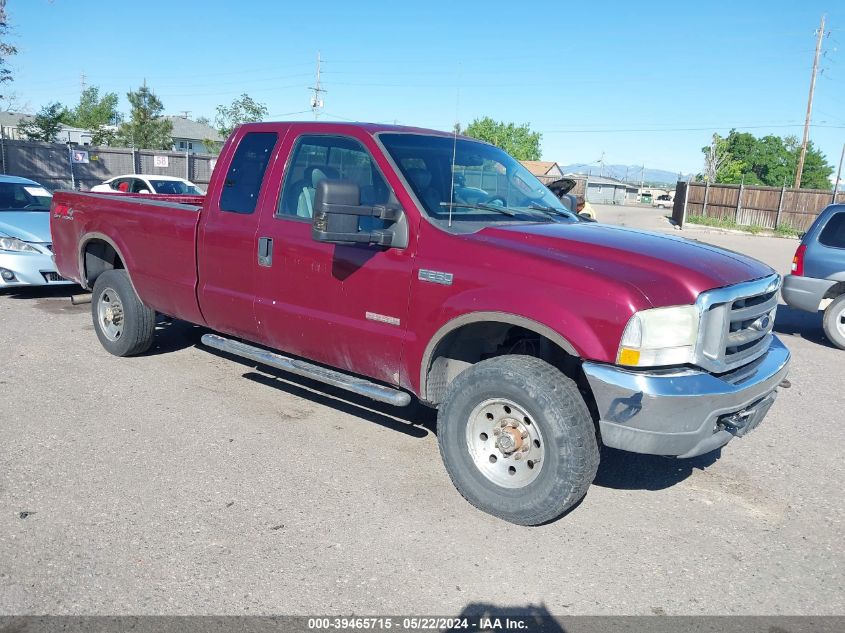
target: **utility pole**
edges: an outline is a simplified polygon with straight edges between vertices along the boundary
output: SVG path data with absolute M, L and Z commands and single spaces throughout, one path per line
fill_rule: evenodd
M 320 93 L 326 92 L 321 86 L 321 58 L 319 50 L 317 53 L 316 80 L 315 85 L 310 89 L 314 92 L 311 98 L 311 106 L 315 120 L 319 118 L 320 111 L 323 107 L 323 100 Z
M 605 153 L 603 150 L 601 156 L 599 160 L 600 166 L 600 177 L 603 177 L 604 159 Z
M 845 145 L 844 143 L 837 172 L 837 175 L 833 192 L 832 203 L 836 203 L 837 196 L 839 188 L 841 173 L 842 171 L 843 161 L 845 161 Z
M 85 92 L 86 86 L 86 76 L 84 72 L 85 71 L 81 72 L 80 81 L 81 94 Z
M 795 177 L 794 188 L 800 188 L 809 137 L 809 129 L 811 118 L 815 87 L 822 41 L 825 34 L 825 24 L 826 16 L 822 15 L 819 29 L 817 33 L 817 39 L 812 70 L 808 101 L 801 148 Z

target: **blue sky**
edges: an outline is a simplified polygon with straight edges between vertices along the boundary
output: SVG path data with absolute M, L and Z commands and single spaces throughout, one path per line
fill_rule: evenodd
M 124 93 L 146 80 L 161 98 L 168 114 L 214 115 L 215 107 L 245 92 L 267 105 L 273 119 L 307 119 L 317 51 L 324 57 L 325 119 L 382 121 L 450 130 L 457 117 L 464 125 L 479 116 L 523 123 L 543 133 L 542 158 L 566 163 L 597 161 L 604 151 L 605 163 L 632 164 L 687 172 L 701 170 L 701 148 L 714 132 L 736 127 L 759 134 L 801 134 L 817 26 L 822 13 L 827 13 L 830 35 L 825 41 L 824 71 L 817 83 L 812 139 L 836 165 L 845 137 L 845 3 L 840 1 L 786 0 L 691 3 L 679 2 L 527 3 L 487 1 L 365 2 L 323 2 L 194 1 L 96 2 L 92 0 L 8 0 L 7 8 L 19 53 L 10 64 L 16 78 L 10 89 L 31 112 L 53 99 L 74 105 L 78 99 L 82 71 L 88 84 L 120 93 L 124 111 L 128 109 Z

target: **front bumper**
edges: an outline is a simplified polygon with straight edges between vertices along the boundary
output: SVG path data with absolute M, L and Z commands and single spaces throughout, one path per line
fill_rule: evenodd
M 784 301 L 792 307 L 811 312 L 817 312 L 821 302 L 829 289 L 838 282 L 832 280 L 792 275 L 786 275 L 781 290 Z
M 723 446 L 734 437 L 743 435 L 758 425 L 774 401 L 778 386 L 787 375 L 790 353 L 777 337 L 773 337 L 767 353 L 749 364 L 724 374 L 716 375 L 699 370 L 689 369 L 644 372 L 627 370 L 613 365 L 585 362 L 583 367 L 598 407 L 601 437 L 604 445 L 632 452 L 690 458 L 709 452 Z
M 58 274 L 51 253 L 44 247 L 45 252 L 36 253 L 5 251 L 0 251 L 0 289 L 17 287 L 72 284 L 74 282 L 61 278 Z M 14 278 L 10 280 L 4 279 L 3 270 L 10 271 Z

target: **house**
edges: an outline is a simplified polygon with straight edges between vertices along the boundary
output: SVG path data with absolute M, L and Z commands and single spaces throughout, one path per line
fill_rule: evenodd
M 0 136 L 5 139 L 14 140 L 26 140 L 25 134 L 20 130 L 20 126 L 24 123 L 32 121 L 35 117 L 26 114 L 9 112 L 0 112 Z M 79 145 L 91 145 L 92 133 L 85 129 L 62 125 L 56 139 L 56 142 L 68 143 L 68 142 Z
M 221 145 L 224 140 L 215 129 L 208 125 L 182 117 L 172 116 L 166 118 L 172 123 L 172 150 L 182 153 L 197 153 L 201 154 L 216 153 L 213 149 L 206 146 L 207 141 L 212 141 Z M 8 112 L 0 112 L 0 136 L 5 139 L 14 140 L 27 140 L 25 136 L 20 129 L 21 124 L 34 119 L 32 115 Z M 83 145 L 91 145 L 92 137 L 91 131 L 66 125 L 62 125 L 59 133 L 56 138 L 56 142 Z
M 604 204 L 625 204 L 629 191 L 630 185 L 620 180 L 603 176 L 576 174 L 567 174 L 566 177 L 581 179 L 585 179 L 586 200 L 591 203 Z
M 171 122 L 173 127 L 172 131 L 173 151 L 204 154 L 216 153 L 215 148 L 205 146 L 208 141 L 212 141 L 219 146 L 225 139 L 213 128 L 207 124 L 195 121 L 179 116 L 169 116 L 165 118 Z
M 553 161 L 520 161 L 523 166 L 543 183 L 548 184 L 562 177 L 563 173 L 559 165 Z

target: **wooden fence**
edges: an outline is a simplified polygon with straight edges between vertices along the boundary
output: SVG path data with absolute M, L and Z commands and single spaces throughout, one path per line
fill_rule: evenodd
M 673 212 L 673 220 L 681 226 L 693 215 L 725 220 L 743 226 L 756 226 L 773 230 L 779 227 L 788 227 L 800 232 L 806 231 L 821 211 L 834 201 L 833 191 L 722 184 L 684 183 L 678 182 Z M 845 192 L 838 192 L 834 202 L 845 203 Z

